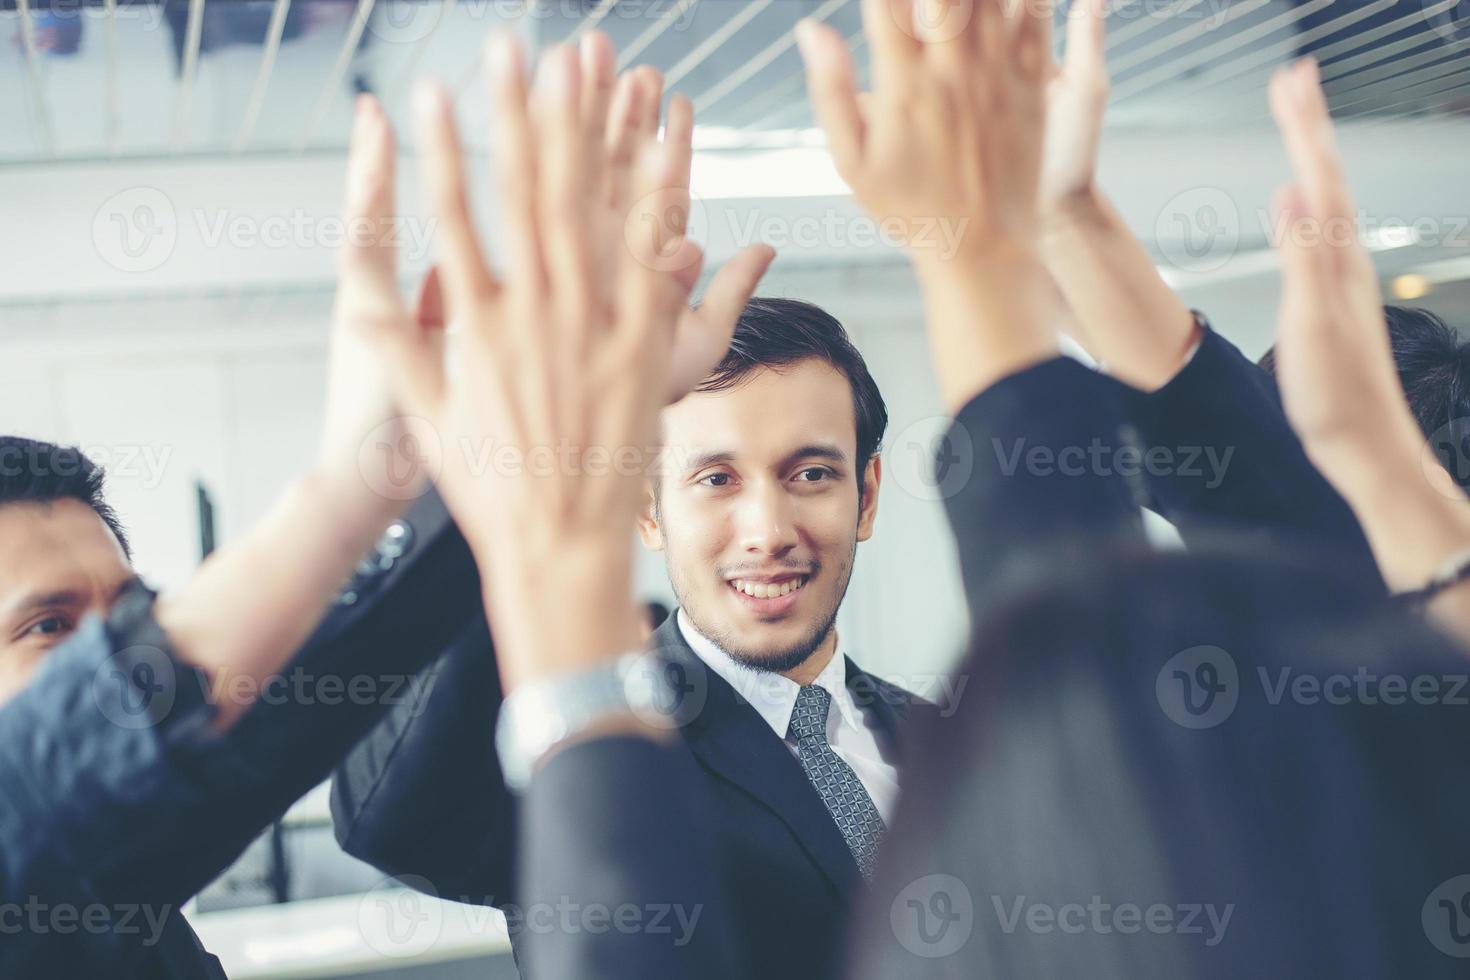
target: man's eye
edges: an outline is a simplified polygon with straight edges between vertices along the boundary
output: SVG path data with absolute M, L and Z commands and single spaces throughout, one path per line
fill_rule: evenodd
M 724 473 L 713 473 L 697 481 L 701 484 L 713 487 L 723 487 L 729 485 L 731 478 L 730 474 Z
M 56 636 L 69 632 L 72 628 L 71 623 L 65 617 L 57 616 L 51 616 L 38 621 L 27 631 L 27 635 Z
M 831 471 L 823 467 L 811 467 L 798 472 L 797 477 L 800 482 L 816 482 L 827 479 L 831 476 Z

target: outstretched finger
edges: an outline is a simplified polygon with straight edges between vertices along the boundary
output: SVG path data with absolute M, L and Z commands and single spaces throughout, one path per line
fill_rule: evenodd
M 727 351 L 740 316 L 775 257 L 775 250 L 766 245 L 753 245 L 744 249 L 722 267 L 712 278 L 698 309 L 682 317 L 676 332 L 671 364 L 669 402 L 677 401 L 690 391 L 713 370 Z
M 849 177 L 861 163 L 865 134 L 864 116 L 859 101 L 854 62 L 845 40 L 830 26 L 806 19 L 797 25 L 797 37 L 806 70 L 809 97 L 818 122 L 827 135 L 829 149 L 840 174 Z
M 366 94 L 359 96 L 356 106 L 348 158 L 344 215 L 346 226 L 352 230 L 341 253 L 341 270 L 354 306 L 372 308 L 385 312 L 397 310 L 401 302 L 396 278 L 397 250 L 393 244 L 392 225 L 396 220 L 395 197 L 395 150 L 391 124 L 375 98 Z
M 474 227 L 469 204 L 460 143 L 448 94 L 439 84 L 423 83 L 416 94 L 416 110 L 420 147 L 432 206 L 439 228 L 439 264 L 451 305 L 461 309 L 472 309 L 480 298 L 496 288 L 496 283 L 486 267 Z

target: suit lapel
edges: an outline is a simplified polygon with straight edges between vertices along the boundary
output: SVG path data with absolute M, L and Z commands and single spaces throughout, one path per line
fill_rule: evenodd
M 740 787 L 782 820 L 825 876 L 841 894 L 849 891 L 858 874 L 855 860 L 825 806 L 784 740 L 777 736 L 760 714 L 688 647 L 672 614 L 653 636 L 660 657 L 685 673 L 678 680 L 696 699 L 703 688 L 703 706 L 692 712 L 680 731 L 701 763 L 720 777 Z

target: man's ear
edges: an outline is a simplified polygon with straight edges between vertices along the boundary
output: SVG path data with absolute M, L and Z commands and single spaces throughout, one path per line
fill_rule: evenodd
M 643 505 L 637 517 L 638 529 L 641 541 L 647 550 L 656 552 L 664 550 L 664 540 L 659 520 L 659 508 L 653 480 L 651 479 L 645 482 Z
M 865 469 L 857 532 L 857 540 L 861 542 L 869 539 L 873 532 L 882 474 L 881 456 L 875 453 L 869 460 Z

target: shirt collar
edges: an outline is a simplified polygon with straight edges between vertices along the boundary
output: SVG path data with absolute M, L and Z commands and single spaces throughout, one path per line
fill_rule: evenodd
M 675 613 L 681 634 L 697 656 L 750 704 L 780 738 L 786 739 L 800 686 L 777 672 L 756 670 L 738 662 L 711 640 L 698 631 L 680 609 Z M 841 723 L 853 726 L 859 725 L 855 704 L 846 685 L 846 656 L 839 633 L 832 658 L 813 682 L 831 694 Z

